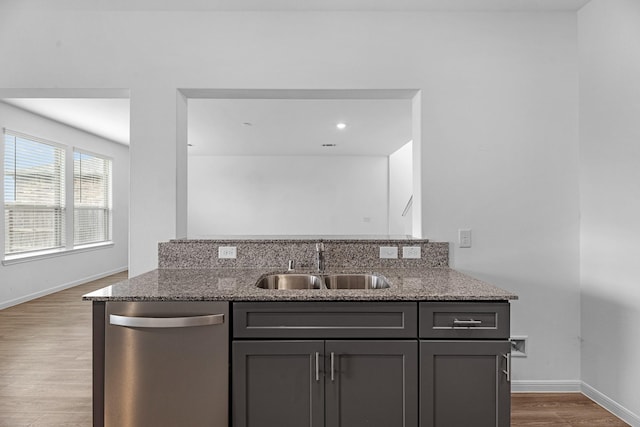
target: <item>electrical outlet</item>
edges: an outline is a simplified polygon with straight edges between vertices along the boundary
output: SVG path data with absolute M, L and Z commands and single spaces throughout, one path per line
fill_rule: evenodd
M 462 248 L 472 248 L 471 230 L 472 229 L 459 229 L 459 247 Z
M 381 259 L 397 259 L 398 257 L 398 248 L 396 247 L 382 247 L 381 245 L 380 250 L 380 255 L 379 255 Z
M 402 251 L 402 257 L 406 259 L 420 259 L 421 257 L 421 247 L 419 246 L 403 246 Z
M 236 246 L 220 246 L 218 249 L 218 258 L 221 259 L 235 259 L 237 256 L 237 250 Z

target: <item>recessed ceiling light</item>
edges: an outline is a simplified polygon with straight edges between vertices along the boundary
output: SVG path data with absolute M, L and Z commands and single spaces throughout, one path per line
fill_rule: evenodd
M 336 127 L 340 130 L 344 130 L 347 126 L 346 123 L 340 122 L 341 123 L 337 123 Z

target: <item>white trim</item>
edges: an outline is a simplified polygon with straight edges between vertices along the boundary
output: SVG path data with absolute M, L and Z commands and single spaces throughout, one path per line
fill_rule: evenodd
M 178 92 L 190 99 L 403 99 L 412 100 L 420 91 L 420 89 L 228 89 L 178 88 Z
M 581 393 L 581 386 L 582 382 L 579 380 L 513 380 L 511 383 L 511 389 L 512 393 Z
M 72 150 L 72 159 L 74 159 L 73 155 L 75 152 L 96 157 L 113 162 L 114 158 L 110 156 L 98 153 L 88 150 L 83 149 L 76 146 L 69 146 Z
M 0 310 L 16 305 L 38 298 L 57 292 L 73 287 L 106 277 L 115 274 L 123 272 L 128 270 L 128 266 L 124 266 L 108 271 L 76 280 L 44 290 L 4 302 L 0 302 Z
M 33 252 L 29 252 L 15 255 L 9 255 L 1 262 L 3 266 L 17 264 L 62 256 L 106 248 L 110 248 L 115 246 L 114 241 L 107 241 L 94 244 L 83 245 L 74 247 L 70 249 L 62 248 Z
M 75 214 L 75 205 L 74 200 L 75 196 L 74 161 L 73 146 L 66 146 L 65 151 L 65 172 L 64 176 L 65 198 L 65 208 L 66 206 L 64 222 L 65 220 L 65 251 L 73 250 L 74 246 Z M 71 182 L 71 185 L 66 184 Z
M 583 394 L 596 403 L 619 418 L 633 426 L 637 427 L 640 426 L 640 416 L 634 413 L 586 383 L 582 382 L 581 390 Z
M 3 133 L 14 137 L 28 140 L 51 146 L 65 150 L 67 147 L 67 145 L 54 141 L 44 138 L 32 135 L 31 134 L 13 130 L 8 128 L 3 128 Z
M 5 249 L 5 216 L 4 212 L 5 204 L 4 182 L 5 178 L 5 170 L 4 168 L 6 151 L 5 136 L 5 128 L 3 128 L 2 136 L 2 140 L 0 143 L 0 176 L 3 183 L 0 187 L 0 203 L 3 208 L 3 212 L 0 218 L 0 253 L 4 257 Z
M 130 98 L 130 89 L 123 88 L 101 89 L 73 88 L 2 88 L 0 91 L 0 98 L 86 98 L 90 99 L 95 98 L 103 98 L 126 99 Z

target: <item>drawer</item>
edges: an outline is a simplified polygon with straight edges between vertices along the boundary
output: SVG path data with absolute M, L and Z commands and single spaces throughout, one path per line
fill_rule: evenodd
M 390 338 L 417 338 L 417 303 L 413 302 L 268 302 L 250 303 L 239 302 L 233 304 L 233 338 Z
M 509 303 L 467 303 L 447 302 L 441 303 L 421 302 L 419 306 L 419 332 L 421 338 L 435 338 L 440 339 L 444 338 L 465 339 L 508 339 L 510 335 L 510 308 Z

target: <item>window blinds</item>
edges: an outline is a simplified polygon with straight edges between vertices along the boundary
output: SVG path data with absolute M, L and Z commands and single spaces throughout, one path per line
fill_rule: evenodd
M 6 131 L 4 135 L 4 204 L 5 226 L 5 255 L 41 250 L 65 247 L 65 189 L 64 182 L 65 160 L 65 150 L 55 145 L 25 137 Z
M 112 205 L 111 182 L 112 167 L 111 160 L 76 150 L 74 154 L 74 245 L 82 245 L 103 242 L 111 240 Z

